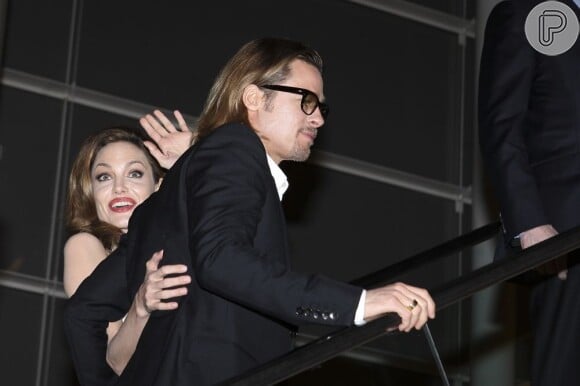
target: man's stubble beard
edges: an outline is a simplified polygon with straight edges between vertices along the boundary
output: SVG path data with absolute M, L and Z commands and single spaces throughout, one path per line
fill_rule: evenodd
M 308 146 L 305 148 L 300 146 L 300 145 L 297 141 L 294 145 L 294 146 L 290 155 L 289 156 L 288 160 L 293 161 L 299 162 L 303 162 L 307 160 L 309 157 L 311 152 L 310 147 L 312 146 Z

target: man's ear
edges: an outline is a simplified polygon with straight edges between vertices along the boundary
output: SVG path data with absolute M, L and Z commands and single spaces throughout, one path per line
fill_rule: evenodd
M 249 111 L 254 111 L 258 110 L 263 102 L 263 98 L 264 94 L 260 88 L 254 84 L 249 84 L 251 85 L 246 86 L 243 92 L 242 99 L 245 106 Z

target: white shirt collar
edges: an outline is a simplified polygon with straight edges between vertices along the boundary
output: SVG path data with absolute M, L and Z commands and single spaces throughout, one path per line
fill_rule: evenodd
M 280 201 L 282 200 L 284 194 L 288 188 L 289 184 L 286 176 L 282 170 L 271 158 L 267 153 L 267 157 L 268 165 L 276 186 Z

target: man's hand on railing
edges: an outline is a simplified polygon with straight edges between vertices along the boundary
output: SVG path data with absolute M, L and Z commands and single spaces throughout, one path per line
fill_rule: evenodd
M 524 249 L 528 248 L 536 244 L 554 236 L 558 234 L 558 233 L 552 225 L 548 224 L 544 225 L 538 226 L 523 232 L 519 235 L 521 248 Z
M 557 235 L 558 233 L 552 225 L 546 224 L 528 230 L 520 234 L 520 244 L 522 249 L 528 248 L 538 243 Z M 567 276 L 567 262 L 566 255 L 552 260 L 538 268 L 539 272 L 545 275 L 550 275 L 557 274 L 560 280 L 566 280 Z
M 390 312 L 395 312 L 401 317 L 401 323 L 398 327 L 399 331 L 409 332 L 412 328 L 419 329 L 427 322 L 428 318 L 434 319 L 435 315 L 435 304 L 427 290 L 402 283 L 396 283 L 367 291 L 365 302 L 365 307 L 364 320 L 369 321 Z

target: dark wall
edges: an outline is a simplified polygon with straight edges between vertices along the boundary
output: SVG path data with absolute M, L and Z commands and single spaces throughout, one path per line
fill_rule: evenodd
M 125 0 L 73 1 L 9 0 L 3 67 L 156 106 L 175 109 L 196 117 L 218 70 L 242 44 L 256 37 L 276 36 L 302 40 L 317 49 L 325 59 L 325 93 L 331 108 L 331 116 L 317 139 L 316 148 L 453 184 L 470 182 L 470 167 L 462 160 L 471 158 L 471 114 L 472 94 L 472 44 L 462 48 L 456 35 L 345 1 L 327 0 L 265 1 L 179 1 Z M 457 213 L 451 201 L 339 173 L 308 164 L 287 164 L 282 167 L 288 172 L 291 186 L 284 201 L 293 258 L 297 270 L 322 272 L 340 279 L 351 280 L 462 233 L 470 212 Z M 117 124 L 137 125 L 136 120 L 2 85 L 0 95 L 0 269 L 48 279 L 62 279 L 62 211 L 67 174 L 81 140 L 96 129 Z M 10 384 L 57 384 L 74 384 L 61 329 L 62 301 L 0 288 L 0 341 L 14 338 L 20 355 L 12 355 L 3 347 L 0 355 L 10 355 L 11 361 L 0 360 L 0 371 Z M 445 352 L 452 354 L 460 347 L 459 310 L 453 309 L 441 314 L 432 327 Z M 416 271 L 404 279 L 429 287 L 458 274 L 459 261 L 454 259 Z M 429 360 L 427 349 L 420 335 L 394 338 L 386 344 L 389 351 Z M 464 13 L 461 0 L 436 2 L 440 10 L 460 16 Z

